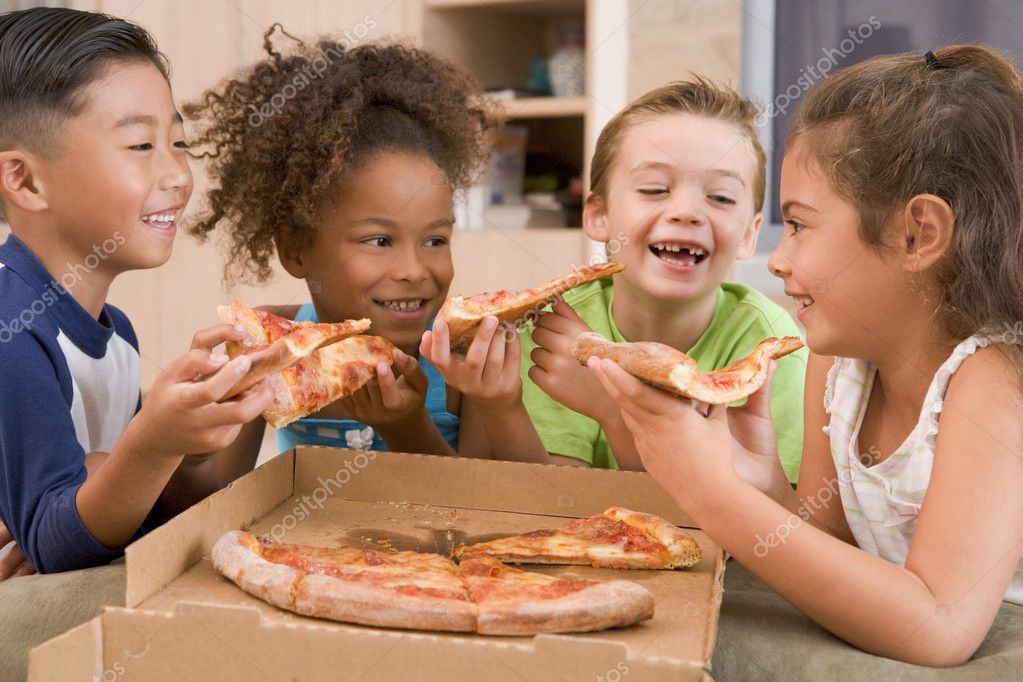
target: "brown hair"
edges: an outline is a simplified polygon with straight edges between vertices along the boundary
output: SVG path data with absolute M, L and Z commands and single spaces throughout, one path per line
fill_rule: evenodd
M 876 57 L 833 73 L 810 91 L 797 110 L 786 146 L 802 137 L 837 191 L 859 208 L 859 233 L 864 242 L 877 249 L 886 249 L 886 224 L 913 196 L 925 193 L 936 195 L 950 204 L 956 217 L 953 237 L 943 260 L 933 274 L 940 295 L 937 314 L 948 341 L 958 341 L 980 331 L 1005 332 L 1023 320 L 1023 85 L 1019 74 L 1001 54 L 984 46 L 958 45 L 941 49 L 928 56 L 910 54 Z
M 296 44 L 286 56 L 274 50 L 270 40 L 279 23 L 264 35 L 266 58 L 183 108 L 186 116 L 199 122 L 198 145 L 204 147 L 213 188 L 209 193 L 208 206 L 189 231 L 202 240 L 220 224 L 227 228 L 230 240 L 225 279 L 266 281 L 272 273 L 269 263 L 277 242 L 299 250 L 311 244 L 325 201 L 333 187 L 377 151 L 405 151 L 427 156 L 441 168 L 453 190 L 468 187 L 474 181 L 484 159 L 483 133 L 493 117 L 472 77 L 449 62 L 424 51 L 399 44 L 366 44 L 348 50 L 343 44 L 322 37 L 313 48 L 280 30 Z
M 763 209 L 766 179 L 766 157 L 758 137 L 754 121 L 760 110 L 753 102 L 729 88 L 723 87 L 701 77 L 696 77 L 691 81 L 677 81 L 648 92 L 619 112 L 605 125 L 598 138 L 590 169 L 590 191 L 606 200 L 608 195 L 608 178 L 625 134 L 635 125 L 660 116 L 678 114 L 691 114 L 721 121 L 734 126 L 739 133 L 746 137 L 752 148 L 756 162 L 752 192 L 755 214 Z

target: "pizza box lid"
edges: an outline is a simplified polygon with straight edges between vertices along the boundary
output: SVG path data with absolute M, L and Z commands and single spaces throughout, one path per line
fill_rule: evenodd
M 703 549 L 703 561 L 686 571 L 615 571 L 574 566 L 529 567 L 553 574 L 635 580 L 655 593 L 656 613 L 651 621 L 629 628 L 582 634 L 503 637 L 381 629 L 309 618 L 275 608 L 245 593 L 215 571 L 208 558 L 213 543 L 227 530 L 243 528 L 284 541 L 325 545 L 346 543 L 370 547 L 449 552 L 456 545 L 561 524 L 566 520 L 596 514 L 613 505 L 656 514 L 691 529 L 690 520 L 647 474 L 571 467 L 300 446 L 275 458 L 128 547 L 126 609 L 114 609 L 32 650 L 29 659 L 30 680 L 164 679 L 312 679 L 325 678 L 407 680 L 412 669 L 417 679 L 476 680 L 484 670 L 489 681 L 533 679 L 615 680 L 642 671 L 632 679 L 705 680 L 716 635 L 724 566 L 723 551 L 700 530 L 691 531 Z

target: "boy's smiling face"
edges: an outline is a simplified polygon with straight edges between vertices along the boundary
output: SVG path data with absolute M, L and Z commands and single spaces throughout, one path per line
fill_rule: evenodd
M 336 191 L 333 203 L 324 209 L 312 244 L 297 255 L 282 254 L 282 262 L 292 275 L 306 279 L 321 322 L 368 317 L 372 322 L 370 333 L 384 337 L 409 354 L 416 355 L 421 336 L 445 299 L 453 276 L 450 243 L 453 226 L 452 190 L 442 170 L 428 157 L 404 152 L 382 151 L 361 162 Z
M 596 241 L 620 243 L 620 250 L 611 257 L 627 266 L 618 278 L 637 292 L 664 301 L 690 301 L 714 295 L 736 259 L 749 257 L 754 252 L 761 216 L 754 213 L 752 190 L 754 181 L 755 159 L 750 142 L 732 126 L 713 119 L 687 114 L 662 115 L 635 125 L 624 134 L 610 174 L 606 200 L 592 195 L 587 203 L 584 223 L 588 235 Z
M 86 101 L 82 111 L 65 124 L 61 142 L 53 160 L 41 164 L 38 181 L 44 188 L 50 227 L 70 255 L 102 255 L 97 266 L 111 277 L 126 270 L 156 267 L 169 259 L 178 221 L 190 197 L 193 185 L 181 119 L 174 105 L 169 85 L 155 65 L 143 62 L 113 62 L 102 75 L 77 95 Z

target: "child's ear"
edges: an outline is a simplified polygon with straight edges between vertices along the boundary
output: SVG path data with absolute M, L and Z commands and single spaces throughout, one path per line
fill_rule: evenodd
M 610 239 L 610 228 L 604 198 L 594 192 L 590 192 L 584 204 L 583 215 L 583 229 L 586 235 L 594 241 L 606 244 Z
M 756 213 L 751 223 L 746 229 L 736 254 L 736 260 L 743 260 L 752 257 L 755 253 L 760 229 L 764 219 L 762 213 Z
M 294 229 L 290 226 L 282 225 L 274 237 L 274 241 L 280 263 L 289 274 L 298 279 L 305 279 L 307 271 L 302 250 L 294 248 L 295 239 L 290 238 Z
M 49 207 L 44 193 L 39 185 L 37 176 L 34 171 L 35 166 L 42 161 L 31 154 L 16 149 L 0 152 L 0 192 L 9 207 L 13 206 L 27 212 L 36 212 L 44 210 Z
M 947 251 L 954 231 L 955 215 L 949 204 L 938 196 L 930 194 L 921 194 L 910 199 L 905 209 L 903 242 L 900 246 L 905 248 L 906 258 L 906 269 L 911 272 L 923 272 L 939 261 Z

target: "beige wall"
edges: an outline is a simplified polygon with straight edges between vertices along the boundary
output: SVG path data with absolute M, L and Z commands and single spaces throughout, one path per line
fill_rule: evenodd
M 672 80 L 685 80 L 692 74 L 702 75 L 732 86 L 738 86 L 740 68 L 741 20 L 741 5 L 739 1 L 705 0 L 630 0 L 628 93 L 631 100 Z

